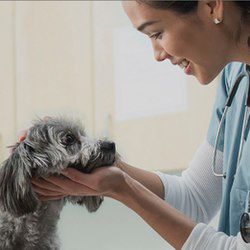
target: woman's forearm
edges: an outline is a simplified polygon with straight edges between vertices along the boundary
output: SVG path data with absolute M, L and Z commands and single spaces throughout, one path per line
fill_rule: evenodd
M 130 165 L 121 161 L 118 161 L 116 164 L 117 168 L 118 167 L 134 179 L 141 183 L 144 186 L 152 192 L 161 198 L 164 199 L 164 188 L 163 184 L 157 174 L 156 174 L 152 172 L 137 168 Z
M 140 216 L 158 233 L 169 243 L 177 249 L 181 249 L 196 224 L 192 221 L 179 212 L 142 185 L 137 181 L 130 177 L 131 176 L 125 175 L 125 183 L 122 190 L 118 194 L 114 194 L 112 197 L 121 202 L 136 212 Z

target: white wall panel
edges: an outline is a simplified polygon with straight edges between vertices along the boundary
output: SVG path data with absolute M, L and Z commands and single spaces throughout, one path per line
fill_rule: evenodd
M 7 1 L 0 3 L 1 17 L 1 57 L 0 61 L 1 69 L 0 115 L 1 119 L 0 131 L 1 149 L 1 159 L 8 157 L 8 150 L 4 149 L 6 145 L 14 143 L 17 138 L 17 131 L 30 127 L 32 121 L 38 117 L 58 115 L 64 115 L 81 119 L 84 123 L 90 135 L 94 133 L 93 97 L 92 76 L 92 55 L 91 2 L 33 1 L 19 1 L 13 2 Z
M 9 155 L 9 150 L 5 147 L 12 144 L 16 136 L 16 101 L 15 76 L 16 78 L 15 69 L 15 56 L 14 41 L 15 37 L 14 30 L 14 4 L 8 0 L 4 2 L 0 2 L 0 29 L 1 33 L 0 54 L 1 55 L 0 60 L 0 159 L 1 161 Z
M 37 1 L 27 2 L 16 2 L 16 42 L 17 106 L 17 126 L 18 130 L 29 126 L 32 119 L 37 116 L 42 117 L 48 115 L 59 115 L 63 114 L 83 119 L 89 132 L 93 134 L 93 90 L 91 82 L 92 78 L 92 66 L 91 55 L 92 51 L 90 22 L 91 14 L 89 2 Z

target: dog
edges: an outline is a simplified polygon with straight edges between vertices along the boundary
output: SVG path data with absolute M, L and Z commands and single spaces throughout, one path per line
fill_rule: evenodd
M 25 140 L 15 145 L 10 156 L 2 165 L 0 169 L 0 250 L 55 250 L 60 249 L 60 243 L 57 233 L 57 223 L 60 217 L 60 213 L 64 205 L 68 202 L 85 206 L 89 212 L 95 212 L 100 206 L 103 200 L 102 196 L 90 196 L 82 197 L 70 196 L 54 201 L 40 202 L 32 188 L 31 181 L 31 177 L 45 177 L 51 175 L 56 175 L 60 176 L 60 172 L 64 169 L 68 167 L 74 168 L 84 173 L 89 173 L 93 170 L 99 167 L 112 165 L 115 161 L 117 156 L 114 142 L 106 140 L 94 140 L 87 137 L 83 127 L 80 122 L 72 122 L 71 120 L 62 118 L 52 118 L 45 120 L 37 120 L 30 129 Z

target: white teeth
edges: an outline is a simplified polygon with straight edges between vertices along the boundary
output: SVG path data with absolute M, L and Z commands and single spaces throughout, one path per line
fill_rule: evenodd
M 188 64 L 188 61 L 187 60 L 183 60 L 182 63 L 183 66 L 184 64 L 185 68 Z
M 189 62 L 185 59 L 179 64 L 182 69 L 188 66 Z

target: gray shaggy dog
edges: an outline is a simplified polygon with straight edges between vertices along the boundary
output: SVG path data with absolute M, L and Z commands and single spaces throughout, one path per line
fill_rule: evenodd
M 44 202 L 40 202 L 32 189 L 31 182 L 31 177 L 44 177 L 53 174 L 59 175 L 62 170 L 68 167 L 72 167 L 84 173 L 89 173 L 94 169 L 106 165 L 112 165 L 116 159 L 115 145 L 113 142 L 98 140 L 92 140 L 87 137 L 80 123 L 72 122 L 68 120 L 60 118 L 52 118 L 45 121 L 40 119 L 31 127 L 26 138 L 23 142 L 16 144 L 11 155 L 2 165 L 0 169 L 0 250 L 42 250 L 59 249 L 59 240 L 57 236 L 57 223 L 59 219 L 62 208 L 68 202 L 85 206 L 89 212 L 93 212 L 97 210 L 103 201 L 103 197 L 93 196 L 83 197 L 69 196 L 60 200 Z

